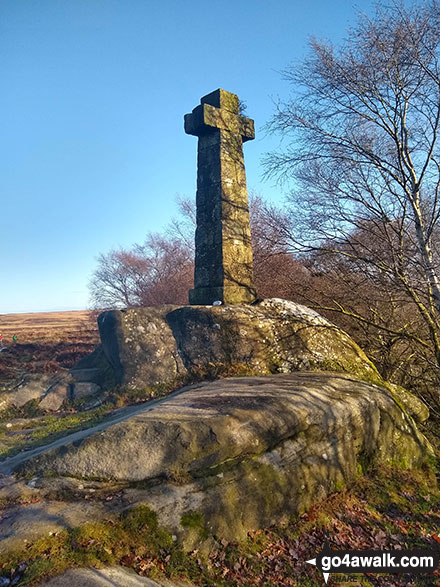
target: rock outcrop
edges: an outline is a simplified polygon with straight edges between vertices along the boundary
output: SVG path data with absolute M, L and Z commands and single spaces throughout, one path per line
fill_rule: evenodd
M 209 374 L 220 367 L 226 371 L 251 374 L 285 373 L 313 369 L 345 371 L 365 379 L 379 381 L 380 377 L 372 363 L 347 334 L 312 310 L 293 302 L 277 299 L 269 299 L 253 305 L 196 306 L 144 308 L 105 312 L 100 315 L 98 321 L 102 345 L 93 354 L 79 362 L 72 373 L 76 380 L 87 380 L 107 386 L 116 384 L 133 388 L 178 383 L 191 374 Z
M 191 587 L 190 583 L 177 582 L 166 579 L 160 579 L 154 580 L 140 576 L 125 568 L 113 566 L 99 569 L 93 568 L 70 569 L 63 574 L 50 580 L 44 584 L 47 587 L 130 587 Z
M 64 402 L 72 398 L 72 385 L 73 379 L 67 371 L 63 371 L 55 374 L 41 374 L 28 373 L 23 375 L 22 379 L 9 390 L 0 394 L 0 412 L 12 406 L 20 408 L 24 406 L 29 402 L 35 401 L 42 410 L 55 411 L 59 409 Z
M 432 450 L 414 422 L 425 420 L 428 414 L 423 404 L 400 388 L 384 383 L 374 366 L 347 334 L 312 310 L 285 300 L 271 299 L 252 305 L 143 308 L 102 313 L 98 320 L 102 346 L 72 369 L 73 385 L 83 395 L 119 385 L 131 389 L 160 386 L 166 391 L 188 380 L 226 373 L 253 375 L 194 384 L 154 403 L 147 403 L 124 421 L 102 424 L 75 439 L 22 462 L 16 470 L 52 480 L 117 483 L 122 489 L 127 506 L 145 503 L 157 513 L 160 523 L 183 541 L 185 548 L 192 549 L 211 534 L 231 540 L 243 539 L 249 531 L 268 526 L 308 510 L 318 500 L 347 485 L 368 469 L 383 465 L 410 467 L 421 465 Z
M 278 522 L 290 515 L 304 512 L 316 501 L 343 487 L 369 468 L 385 464 L 409 467 L 419 465 L 430 451 L 429 445 L 412 420 L 386 390 L 345 375 L 317 372 L 304 372 L 295 374 L 227 379 L 196 385 L 151 409 L 74 444 L 65 446 L 31 459 L 22 467 L 27 474 L 46 474 L 88 479 L 114 480 L 125 483 L 135 502 L 145 502 L 158 513 L 160 522 L 177 534 L 186 535 L 181 520 L 194 514 L 201 525 L 200 535 L 206 532 L 232 539 L 244 537 L 248 531 Z M 136 488 L 141 481 L 143 489 Z

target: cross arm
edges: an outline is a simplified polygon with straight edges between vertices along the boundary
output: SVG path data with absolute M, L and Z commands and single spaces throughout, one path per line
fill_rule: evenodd
M 186 114 L 184 118 L 185 132 L 195 136 L 201 136 L 210 132 L 217 128 L 228 131 L 234 134 L 242 136 L 243 141 L 251 140 L 255 138 L 254 122 L 251 118 L 244 117 L 224 109 L 220 108 L 205 103 L 197 106 L 190 114 Z

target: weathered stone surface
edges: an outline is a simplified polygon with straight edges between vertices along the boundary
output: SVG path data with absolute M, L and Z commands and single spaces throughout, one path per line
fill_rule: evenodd
M 188 306 L 180 307 L 166 306 L 158 308 L 143 308 L 101 313 L 98 322 L 102 344 L 102 350 L 113 370 L 115 382 L 136 388 L 160 384 L 171 384 L 193 371 L 208 371 L 218 365 L 225 367 L 244 367 L 248 372 L 258 374 L 285 372 L 315 368 L 350 372 L 368 379 L 380 380 L 380 376 L 362 351 L 346 334 L 312 310 L 295 303 L 277 299 L 270 299 L 254 305 L 238 305 L 199 307 Z M 89 367 L 93 363 L 90 356 Z
M 72 385 L 72 389 L 71 396 L 72 399 L 81 399 L 88 396 L 93 395 L 99 392 L 101 388 L 98 384 L 91 382 L 77 382 Z
M 60 409 L 64 401 L 70 400 L 71 396 L 72 384 L 73 379 L 69 373 L 63 373 L 62 375 L 55 379 L 55 381 L 49 386 L 40 400 L 39 405 L 40 408 L 45 410 L 56 411 Z
M 58 410 L 64 400 L 68 398 L 69 392 L 69 386 L 72 380 L 71 376 L 67 371 L 54 374 L 37 374 L 29 373 L 23 376 L 22 382 L 13 389 L 0 395 L 0 410 L 4 409 L 10 406 L 21 407 L 31 400 L 38 400 L 41 408 L 49 410 Z
M 47 411 L 58 411 L 61 407 L 64 401 L 70 399 L 68 391 L 64 385 L 55 387 L 55 389 L 50 391 L 50 393 L 45 394 L 39 404 L 40 408 Z
M 186 391 L 188 386 L 174 391 L 161 398 L 153 399 L 147 402 L 137 403 L 118 409 L 113 412 L 101 421 L 93 426 L 72 432 L 66 431 L 65 435 L 54 440 L 50 440 L 47 444 L 26 449 L 26 450 L 0 460 L 0 481 L 2 475 L 9 475 L 21 465 L 28 460 L 45 452 L 71 443 L 75 444 L 87 437 L 102 431 L 113 424 L 127 420 L 136 414 L 151 410 L 154 406 Z M 85 405 L 91 407 L 97 407 L 99 398 L 94 397 L 90 404 L 85 401 Z M 25 418 L 21 423 L 26 424 Z M 16 419 L 14 423 L 19 423 Z
M 1 397 L 2 401 L 1 406 L 3 409 L 12 405 L 19 407 L 34 399 L 40 399 L 47 389 L 53 379 L 53 375 L 32 374 L 26 374 L 20 384 L 16 386 L 13 390 L 3 393 Z
M 429 444 L 418 431 L 414 423 L 384 389 L 337 374 L 304 372 L 287 375 L 230 379 L 200 384 L 152 409 L 76 443 L 39 456 L 24 465 L 24 472 L 38 474 L 49 471 L 53 474 L 89 478 L 151 482 L 153 486 L 134 499 L 147 503 L 158 512 L 160 522 L 177 533 L 185 533 L 179 522 L 183 513 L 196 510 L 202 513 L 206 529 L 211 533 L 231 539 L 245 536 L 249 530 L 264 527 L 284 519 L 288 515 L 305 511 L 319 499 L 344 486 L 370 467 L 391 464 L 408 467 L 420 464 L 430 451 Z
M 113 387 L 116 383 L 112 367 L 108 362 L 100 345 L 95 351 L 78 362 L 72 370 L 53 374 L 29 373 L 23 376 L 22 381 L 11 390 L 0 394 L 0 411 L 11 406 L 21 407 L 31 400 L 38 400 L 41 410 L 54 411 L 59 410 L 65 400 L 78 399 L 98 393 L 102 387 Z
M 185 374 L 186 370 L 179 355 L 177 345 L 166 319 L 167 314 L 176 308 L 172 306 L 162 306 L 157 308 L 142 308 L 130 310 L 103 312 L 98 319 L 102 351 L 111 367 L 115 383 L 137 388 L 171 382 L 179 375 Z M 94 359 L 90 357 L 90 366 Z
M 116 383 L 114 371 L 107 358 L 101 346 L 98 346 L 91 354 L 84 357 L 69 371 L 75 383 L 89 382 L 97 384 L 104 387 L 113 387 Z
M 76 527 L 89 521 L 102 519 L 108 512 L 103 504 L 80 502 L 67 503 L 56 501 L 44 502 L 13 506 L 2 513 L 0 520 L 0 555 L 13 549 L 24 547 L 27 543 L 46 535 L 68 528 Z
M 123 567 L 118 567 L 114 566 L 100 569 L 90 568 L 72 569 L 59 576 L 39 584 L 48 587 L 152 587 L 190 587 L 189 583 L 176 582 L 165 579 L 152 580 L 146 577 L 142 577 Z
M 428 408 L 424 402 L 417 397 L 400 387 L 400 386 L 388 383 L 388 388 L 397 402 L 401 403 L 406 412 L 415 419 L 416 422 L 421 423 L 425 422 L 429 417 L 430 413 Z
M 225 303 L 248 303 L 255 300 L 256 294 L 253 283 L 252 253 L 248 202 L 243 151 L 243 141 L 250 140 L 255 137 L 253 120 L 239 115 L 239 96 L 219 89 L 201 98 L 201 104 L 185 117 L 185 132 L 198 137 L 197 216 L 194 289 L 189 292 L 190 305 L 211 304 L 217 299 Z

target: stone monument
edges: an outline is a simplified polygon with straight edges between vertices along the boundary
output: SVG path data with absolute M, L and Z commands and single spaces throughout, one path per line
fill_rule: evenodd
M 226 304 L 251 303 L 257 298 L 253 282 L 251 235 L 243 151 L 243 142 L 254 139 L 254 120 L 240 116 L 238 95 L 219 89 L 201 98 L 201 103 L 191 113 L 185 115 L 185 133 L 198 136 L 197 216 L 194 288 L 189 291 L 189 303 L 193 305 L 209 305 L 218 300 Z

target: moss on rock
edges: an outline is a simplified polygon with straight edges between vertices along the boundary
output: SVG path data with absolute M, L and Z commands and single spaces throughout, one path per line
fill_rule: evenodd
M 140 308 L 102 313 L 98 318 L 101 340 L 100 349 L 83 361 L 79 367 L 96 368 L 95 379 L 102 370 L 103 387 L 113 382 L 129 388 L 138 389 L 159 384 L 171 386 L 180 381 L 205 373 L 208 377 L 239 369 L 249 375 L 262 375 L 270 373 L 285 373 L 301 370 L 317 369 L 346 372 L 362 378 L 381 380 L 378 372 L 362 351 L 347 334 L 312 310 L 293 302 L 279 299 L 269 299 L 253 305 L 195 306 L 148 308 Z
M 231 539 L 245 536 L 248 531 L 263 527 L 308 510 L 317 501 L 353 482 L 359 475 L 379 466 L 390 465 L 406 468 L 420 465 L 432 451 L 429 444 L 418 430 L 414 422 L 384 388 L 359 381 L 348 375 L 319 372 L 302 373 L 221 380 L 196 385 L 155 407 L 88 437 L 76 445 L 65 446 L 30 460 L 23 468 L 28 474 L 40 474 L 49 469 L 56 474 L 89 479 L 97 478 L 145 484 L 140 499 L 157 512 L 161 523 L 180 532 L 185 525 L 193 544 L 202 541 L 202 530 Z M 201 512 L 203 521 L 191 512 Z

